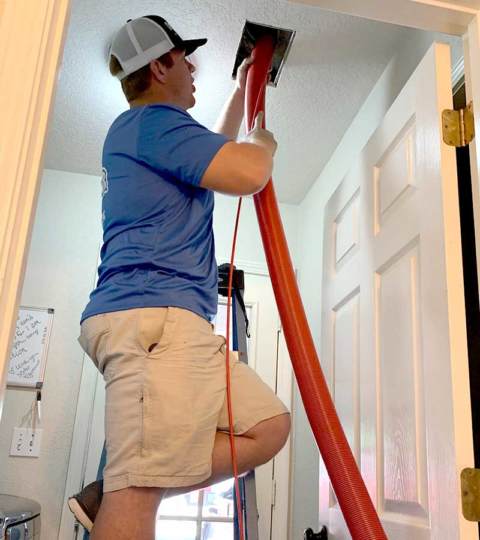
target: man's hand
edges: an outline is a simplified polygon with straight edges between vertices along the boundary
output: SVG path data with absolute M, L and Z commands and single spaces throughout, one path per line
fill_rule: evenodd
M 262 129 L 262 125 L 264 113 L 261 110 L 258 114 L 255 120 L 254 125 L 251 131 L 246 135 L 245 142 L 252 143 L 258 145 L 262 147 L 266 150 L 274 157 L 277 147 L 277 143 L 274 137 L 273 133 L 263 128 Z
M 236 88 L 244 93 L 246 86 L 247 74 L 251 64 L 253 63 L 253 59 L 251 55 L 250 57 L 244 59 L 238 68 L 237 72 L 236 81 Z

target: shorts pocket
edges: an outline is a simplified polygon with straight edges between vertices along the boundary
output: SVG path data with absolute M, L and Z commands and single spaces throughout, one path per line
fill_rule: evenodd
M 110 324 L 105 314 L 99 314 L 84 321 L 81 326 L 81 333 L 78 339 L 79 342 L 85 352 L 92 360 L 99 370 L 103 372 L 100 366 L 107 351 L 107 338 L 110 332 Z
M 145 354 L 151 354 L 160 349 L 168 338 L 171 332 L 172 326 L 175 320 L 175 310 L 170 307 L 163 308 L 142 308 L 139 312 L 137 323 L 138 325 L 138 344 Z

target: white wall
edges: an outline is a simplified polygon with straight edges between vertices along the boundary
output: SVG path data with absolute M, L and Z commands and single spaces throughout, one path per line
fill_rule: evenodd
M 83 354 L 76 341 L 79 325 L 79 317 L 93 283 L 97 254 L 100 243 L 100 188 L 98 178 L 56 171 L 44 171 L 21 301 L 21 305 L 55 308 L 55 312 L 48 356 L 43 398 L 42 417 L 43 438 L 40 458 L 8 457 L 13 428 L 20 425 L 29 411 L 34 395 L 31 391 L 8 389 L 0 429 L 0 492 L 35 499 L 42 505 L 42 540 L 56 540 L 61 513 L 76 405 L 82 366 Z
M 237 267 L 242 268 L 242 262 L 255 264 L 266 267 L 266 260 L 255 210 L 253 198 L 243 198 L 241 213 L 236 254 Z M 218 261 L 230 261 L 231 247 L 237 208 L 237 199 L 217 194 L 215 203 L 214 224 L 217 257 Z M 292 259 L 295 265 L 297 251 L 297 229 L 298 209 L 297 205 L 279 204 L 280 212 Z
M 42 421 L 43 435 L 41 455 L 39 459 L 12 457 L 8 455 L 14 426 L 20 426 L 29 413 L 34 393 L 17 389 L 8 389 L 0 430 L 0 492 L 35 499 L 42 505 L 42 540 L 55 540 L 58 534 L 83 361 L 83 353 L 77 341 L 79 318 L 95 280 L 97 258 L 101 240 L 100 205 L 100 180 L 96 177 L 61 171 L 46 170 L 43 177 L 21 301 L 22 305 L 54 307 L 55 314 L 47 364 L 43 401 Z M 244 199 L 238 246 L 238 260 L 259 267 L 266 265 L 252 199 Z M 229 256 L 236 208 L 236 199 L 218 195 L 214 217 L 214 226 L 219 259 Z M 280 204 L 287 237 L 294 250 L 297 220 L 297 207 Z
M 411 38 L 390 62 L 352 123 L 323 171 L 299 207 L 299 223 L 298 256 L 299 280 L 302 296 L 317 350 L 320 353 L 322 285 L 323 230 L 324 210 L 326 204 L 340 182 L 344 177 L 357 156 L 368 141 L 383 117 L 433 41 L 434 36 L 428 33 L 412 31 Z M 302 538 L 303 531 L 306 527 L 315 525 L 319 521 L 326 524 L 326 516 L 319 516 L 318 485 L 318 450 L 311 433 L 299 395 L 297 390 L 294 397 L 295 420 L 297 436 L 294 440 L 294 478 L 292 540 Z M 454 55 L 453 61 L 457 61 L 461 50 L 460 40 L 455 40 Z M 438 41 L 444 40 L 442 36 L 435 36 Z

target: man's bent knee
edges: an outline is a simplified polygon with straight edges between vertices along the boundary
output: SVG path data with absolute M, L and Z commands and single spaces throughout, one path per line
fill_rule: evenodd
M 275 417 L 276 421 L 276 434 L 278 438 L 279 442 L 279 447 L 276 453 L 282 449 L 286 442 L 290 433 L 291 427 L 291 417 L 289 413 L 286 413 Z
M 245 435 L 252 438 L 257 441 L 260 450 L 262 454 L 262 462 L 265 463 L 274 457 L 284 446 L 289 436 L 291 425 L 290 413 L 284 413 L 261 422 L 249 430 Z

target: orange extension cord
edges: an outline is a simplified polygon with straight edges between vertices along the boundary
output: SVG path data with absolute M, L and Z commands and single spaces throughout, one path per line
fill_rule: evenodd
M 229 423 L 229 429 L 231 456 L 235 483 L 235 488 L 237 511 L 240 536 L 240 540 L 244 540 L 244 533 L 243 512 L 241 500 L 238 473 L 238 467 L 235 442 L 233 414 L 231 395 L 231 381 L 230 358 L 230 326 L 231 310 L 232 288 L 234 261 L 242 199 L 241 197 L 239 200 L 235 225 L 229 272 L 228 285 L 227 310 L 226 335 L 226 374 L 227 400 Z

